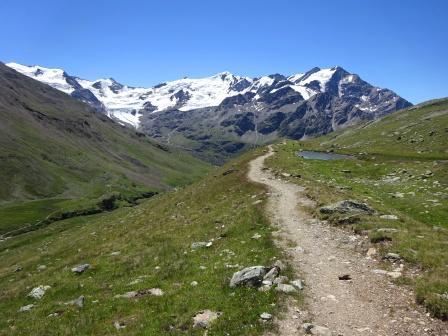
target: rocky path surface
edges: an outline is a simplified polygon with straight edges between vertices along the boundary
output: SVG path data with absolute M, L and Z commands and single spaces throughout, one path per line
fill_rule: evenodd
M 293 299 L 288 301 L 287 311 L 279 321 L 278 335 L 298 335 L 305 334 L 303 324 L 308 321 L 323 328 L 314 328 L 312 333 L 318 335 L 373 335 L 377 336 L 404 335 L 410 336 L 437 335 L 448 335 L 448 328 L 446 323 L 431 318 L 422 307 L 416 305 L 413 293 L 407 289 L 393 284 L 389 276 L 372 272 L 380 267 L 374 258 L 355 252 L 354 247 L 360 243 L 361 237 L 352 236 L 347 232 L 316 220 L 301 209 L 301 207 L 313 205 L 312 201 L 305 196 L 303 188 L 294 184 L 277 178 L 264 168 L 264 160 L 274 154 L 271 147 L 268 153 L 251 161 L 248 176 L 250 180 L 266 185 L 269 189 L 268 210 L 274 227 L 278 228 L 276 235 L 278 244 L 288 252 L 292 266 L 305 279 L 305 307 L 298 309 Z M 347 276 L 352 280 L 339 280 L 340 276 Z

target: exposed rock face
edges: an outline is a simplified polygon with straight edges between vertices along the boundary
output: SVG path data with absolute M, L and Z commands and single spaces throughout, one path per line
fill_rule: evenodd
M 254 79 L 248 91 L 226 98 L 217 106 L 189 110 L 187 114 L 172 108 L 160 113 L 144 115 L 140 121 L 140 128 L 145 132 L 164 141 L 175 133 L 194 141 L 216 143 L 218 134 L 220 139 L 232 139 L 233 142 L 246 144 L 261 143 L 280 137 L 299 139 L 321 135 L 367 120 L 372 120 L 412 105 L 388 89 L 377 88 L 362 80 L 359 76 L 350 73 L 339 67 L 329 69 L 313 69 L 300 78 L 278 76 L 269 76 L 272 81 L 262 86 Z M 320 77 L 325 70 L 331 75 L 324 80 Z M 201 152 L 201 145 L 194 149 Z

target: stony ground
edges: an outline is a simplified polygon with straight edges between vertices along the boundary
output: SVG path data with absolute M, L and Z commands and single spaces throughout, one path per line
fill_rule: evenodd
M 448 327 L 446 323 L 431 318 L 422 308 L 414 303 L 414 296 L 411 291 L 392 282 L 392 276 L 400 273 L 400 264 L 393 274 L 380 271 L 380 266 L 374 255 L 364 255 L 355 251 L 358 246 L 364 243 L 360 236 L 352 236 L 347 232 L 314 219 L 300 208 L 311 205 L 312 201 L 305 196 L 303 188 L 274 177 L 263 165 L 265 159 L 274 154 L 271 148 L 268 154 L 257 158 L 250 163 L 249 180 L 267 185 L 270 190 L 268 208 L 274 226 L 278 227 L 277 242 L 288 251 L 293 268 L 304 277 L 306 286 L 305 290 L 306 298 L 305 308 L 297 307 L 294 300 L 290 300 L 284 317 L 278 321 L 280 335 L 297 335 L 304 332 L 302 326 L 306 321 L 322 327 L 316 334 L 325 335 L 448 335 Z

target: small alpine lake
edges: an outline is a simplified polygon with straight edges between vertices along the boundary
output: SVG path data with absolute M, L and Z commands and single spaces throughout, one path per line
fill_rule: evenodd
M 336 160 L 349 159 L 353 159 L 354 157 L 350 155 L 339 154 L 333 153 L 324 152 L 310 151 L 300 151 L 298 152 L 297 153 L 297 157 L 298 156 L 305 159 L 320 160 Z

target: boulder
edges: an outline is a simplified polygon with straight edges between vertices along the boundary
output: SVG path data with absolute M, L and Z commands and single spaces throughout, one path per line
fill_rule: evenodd
M 344 201 L 337 202 L 320 208 L 320 212 L 324 214 L 332 214 L 336 213 L 347 214 L 352 213 L 367 214 L 371 215 L 375 213 L 375 210 L 366 204 L 355 200 L 342 200 Z
M 246 286 L 260 286 L 266 273 L 266 268 L 263 266 L 253 266 L 251 267 L 247 267 L 240 271 L 234 273 L 230 282 L 230 287 L 234 287 L 243 285 Z
M 316 325 L 309 323 L 304 323 L 302 326 L 302 327 L 306 334 L 316 335 L 321 336 L 331 336 L 332 334 L 330 330 L 328 328 Z
M 285 294 L 296 293 L 297 291 L 297 290 L 293 285 L 287 284 L 278 284 L 276 288 L 275 289 L 280 292 L 287 293 Z
M 298 280 L 294 280 L 289 283 L 298 290 L 303 290 L 304 288 L 304 282 L 300 279 L 296 279 Z

